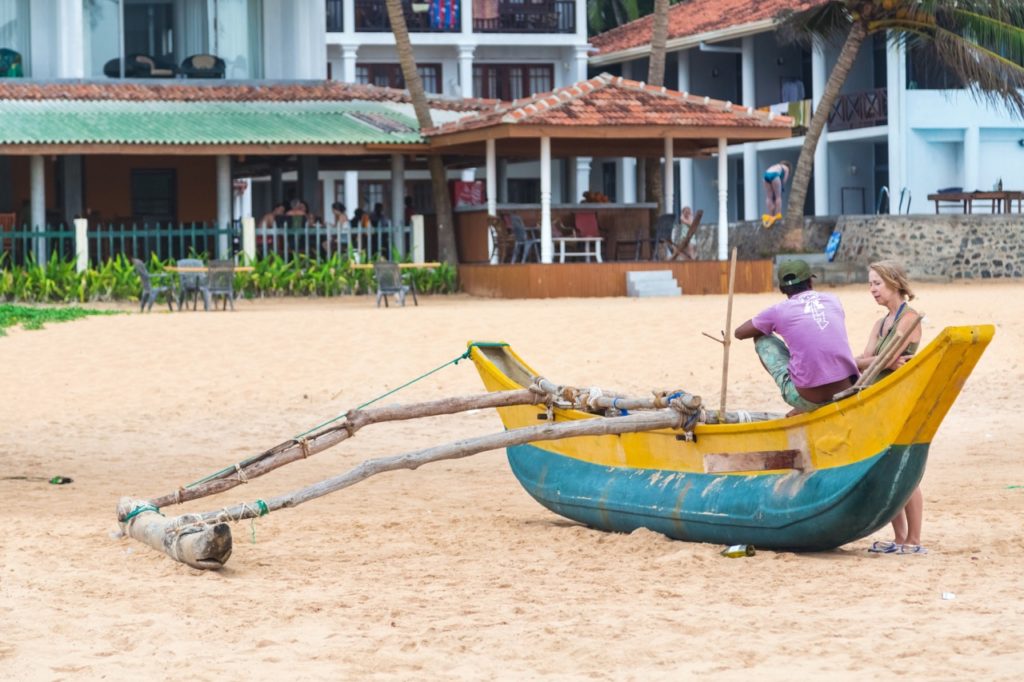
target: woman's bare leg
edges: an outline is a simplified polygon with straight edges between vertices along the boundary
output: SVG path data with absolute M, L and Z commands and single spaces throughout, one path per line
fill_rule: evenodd
M 771 182 L 765 182 L 764 181 L 766 208 L 766 215 L 776 215 L 773 209 L 775 200 L 774 189 Z
M 916 488 L 906 506 L 903 514 L 905 518 L 906 528 L 905 544 L 914 545 L 921 545 L 921 533 L 923 518 L 923 495 L 919 487 Z
M 899 545 L 906 544 L 907 541 L 908 527 L 907 515 L 905 509 L 901 509 L 891 521 L 894 532 L 894 542 Z
M 775 178 L 772 182 L 774 210 L 770 211 L 770 215 L 774 216 L 781 213 L 782 207 L 782 183 L 780 178 Z

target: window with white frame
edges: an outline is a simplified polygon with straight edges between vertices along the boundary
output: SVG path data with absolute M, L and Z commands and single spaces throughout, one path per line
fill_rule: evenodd
M 225 79 L 250 79 L 263 77 L 262 22 L 262 0 L 82 0 L 85 28 L 86 75 L 90 77 L 175 77 L 182 73 L 182 64 L 187 58 L 197 55 L 211 55 L 223 60 Z M 147 68 L 139 70 L 136 55 L 142 55 Z

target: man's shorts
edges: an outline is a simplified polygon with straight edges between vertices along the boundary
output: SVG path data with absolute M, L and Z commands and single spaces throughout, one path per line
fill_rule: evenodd
M 816 410 L 824 404 L 813 403 L 807 400 L 800 395 L 792 381 L 788 369 L 790 358 L 790 353 L 784 341 L 777 336 L 769 334 L 758 337 L 755 341 L 755 349 L 762 363 L 772 377 L 779 388 L 784 401 L 791 406 L 805 412 L 810 412 Z

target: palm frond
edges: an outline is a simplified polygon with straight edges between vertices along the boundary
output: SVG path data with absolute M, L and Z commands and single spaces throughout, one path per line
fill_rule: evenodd
M 806 48 L 818 41 L 835 44 L 842 44 L 848 34 L 853 21 L 851 14 L 845 3 L 837 0 L 829 2 L 798 12 L 791 9 L 785 9 L 775 16 L 775 20 L 779 27 L 778 31 L 781 42 L 794 43 Z
M 1024 67 L 983 46 L 966 40 L 958 34 L 944 29 L 937 29 L 932 40 L 939 59 L 961 79 L 976 97 L 1005 105 L 1018 115 L 1024 118 Z

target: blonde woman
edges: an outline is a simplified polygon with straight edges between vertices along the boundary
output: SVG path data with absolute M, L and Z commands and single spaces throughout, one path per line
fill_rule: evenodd
M 890 342 L 899 335 L 906 333 L 921 315 L 907 304 L 915 298 L 902 265 L 894 261 L 880 261 L 870 265 L 868 275 L 869 290 L 877 304 L 887 309 L 887 314 L 874 324 L 864 352 L 855 359 L 859 369 L 866 369 Z M 894 541 L 880 541 L 874 542 L 869 551 L 879 553 L 924 554 L 928 552 L 921 544 L 921 530 L 923 518 L 923 497 L 919 486 L 914 491 L 906 505 L 891 521 L 894 532 Z M 916 351 L 921 341 L 921 329 L 919 324 L 901 343 L 901 348 L 892 362 L 878 374 L 880 379 L 905 364 Z

